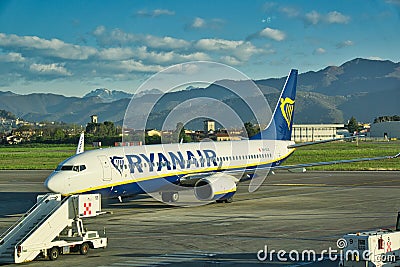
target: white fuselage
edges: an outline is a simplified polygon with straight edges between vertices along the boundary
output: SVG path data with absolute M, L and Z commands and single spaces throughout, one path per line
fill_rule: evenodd
M 180 179 L 186 175 L 217 172 L 242 173 L 248 173 L 260 168 L 267 168 L 278 165 L 292 153 L 295 149 L 287 149 L 288 145 L 295 144 L 291 141 L 259 140 L 243 140 L 241 141 L 209 142 L 174 144 L 148 145 L 142 146 L 120 147 L 93 150 L 75 155 L 61 163 L 53 173 L 47 178 L 45 185 L 49 190 L 65 195 L 90 192 L 99 192 L 108 197 L 140 194 L 147 192 L 157 192 L 167 183 L 179 184 Z

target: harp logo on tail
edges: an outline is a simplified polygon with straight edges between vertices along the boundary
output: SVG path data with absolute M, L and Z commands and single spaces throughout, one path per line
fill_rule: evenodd
M 295 101 L 287 97 L 285 98 L 281 98 L 280 101 L 280 108 L 283 116 L 287 123 L 289 130 L 290 130 L 291 123 L 293 114 L 294 107 L 294 103 Z

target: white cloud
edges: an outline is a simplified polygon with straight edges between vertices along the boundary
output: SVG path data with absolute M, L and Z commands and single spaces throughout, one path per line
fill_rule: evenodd
M 240 61 L 236 58 L 232 56 L 224 56 L 220 58 L 220 61 L 223 63 L 230 65 L 240 65 L 241 63 L 241 61 Z
M 118 65 L 118 67 L 125 70 L 125 71 L 132 72 L 142 72 L 149 73 L 161 71 L 163 68 L 163 67 L 156 65 L 146 65 L 139 61 L 136 61 L 132 59 L 130 60 L 121 61 Z
M 128 46 L 137 48 L 132 50 L 119 48 L 111 48 L 108 50 L 103 50 L 99 52 L 103 59 L 127 59 L 127 57 L 132 56 L 140 59 L 158 63 L 167 63 L 182 62 L 182 60 L 210 60 L 212 57 L 202 52 L 208 52 L 223 53 L 218 57 L 225 56 L 229 53 L 229 56 L 233 56 L 239 60 L 248 60 L 253 54 L 263 53 L 263 49 L 258 48 L 248 41 L 242 41 L 208 38 L 190 42 L 185 40 L 171 37 L 170 36 L 160 37 L 152 35 L 138 35 L 124 32 L 119 29 L 115 29 L 109 32 L 101 27 L 99 31 L 97 29 L 93 32 L 99 43 L 105 46 Z
M 107 60 L 125 60 L 130 58 L 134 56 L 135 55 L 133 50 L 130 48 L 126 48 L 128 47 L 122 48 L 118 47 L 116 48 L 109 48 L 99 51 L 98 55 L 100 59 Z
M 24 62 L 25 60 L 25 59 L 20 53 L 10 52 L 11 53 L 4 54 L 0 54 L 0 61 L 3 62 L 15 62 L 13 63 Z
M 305 14 L 304 19 L 305 23 L 309 25 L 316 25 L 320 23 L 335 24 L 345 24 L 349 23 L 350 19 L 350 17 L 345 15 L 337 11 L 332 11 L 326 14 L 321 14 L 314 10 L 310 12 Z
M 246 61 L 252 56 L 256 54 L 264 53 L 264 50 L 256 47 L 249 41 L 244 41 L 240 40 L 240 41 L 220 39 L 201 39 L 194 43 L 195 48 L 200 50 L 207 51 L 213 51 L 221 53 L 226 53 L 230 56 L 234 56 L 236 60 Z M 225 56 L 221 58 L 227 58 Z M 233 64 L 237 66 L 237 63 Z
M 282 41 L 286 38 L 286 34 L 282 31 L 275 29 L 273 29 L 268 27 L 259 32 L 259 36 L 262 37 L 266 37 L 272 39 L 276 41 Z
M 102 25 L 98 26 L 94 31 L 93 34 L 96 36 L 102 35 L 106 30 L 106 28 Z
M 249 60 L 252 56 L 268 53 L 266 49 L 257 47 L 250 41 L 209 38 L 189 41 L 168 36 L 158 36 L 128 33 L 118 29 L 108 30 L 102 25 L 93 30 L 92 35 L 102 46 L 98 48 L 94 46 L 80 46 L 57 39 L 46 39 L 35 36 L 22 36 L 0 33 L 0 80 L 11 83 L 18 80 L 27 82 L 39 80 L 52 80 L 60 78 L 70 81 L 88 81 L 94 79 L 107 79 L 114 80 L 131 79 L 135 73 L 150 74 L 161 70 L 166 66 L 188 61 L 195 61 L 216 60 L 231 65 L 239 65 Z
M 107 31 L 107 29 L 103 26 L 98 26 L 92 33 L 99 45 L 104 46 L 110 46 L 115 45 L 119 46 L 139 41 L 139 36 L 132 34 L 126 33 L 123 31 L 117 28 L 112 30 L 113 31 Z
M 205 27 L 206 23 L 204 19 L 197 17 L 196 17 L 192 23 L 191 26 L 193 28 L 201 28 Z
M 248 42 L 245 42 L 234 50 L 232 54 L 238 59 L 239 59 L 243 61 L 247 61 L 248 59 L 254 55 L 259 54 L 265 53 L 266 52 L 262 49 L 258 48 L 251 43 L 247 41 Z
M 199 17 L 195 17 L 192 22 L 186 26 L 186 29 L 220 29 L 224 25 L 225 21 L 221 19 L 217 18 L 209 19 L 211 20 L 206 20 L 202 18 Z
M 310 24 L 315 25 L 319 23 L 321 19 L 321 15 L 316 11 L 312 11 L 306 14 L 305 15 L 305 21 Z
M 53 75 L 70 76 L 72 75 L 64 66 L 63 64 L 51 63 L 53 64 L 39 64 L 33 63 L 35 64 L 30 65 L 29 69 L 33 72 L 38 74 L 47 75 Z
M 177 49 L 181 49 L 190 47 L 190 42 L 187 41 L 182 39 L 179 39 L 167 36 L 163 37 L 158 37 L 151 35 L 145 35 L 142 40 L 144 41 L 145 45 L 149 46 L 153 48 Z
M 142 46 L 135 51 L 135 56 L 144 61 L 153 63 L 162 64 L 175 64 L 181 62 L 187 61 L 204 60 L 210 60 L 210 57 L 206 54 L 201 52 L 197 52 L 186 54 L 177 53 L 173 51 L 165 52 L 148 51 L 147 47 Z
M 347 24 L 350 20 L 350 17 L 344 15 L 339 12 L 335 11 L 334 11 L 327 13 L 326 19 L 327 23 Z
M 175 12 L 167 9 L 155 9 L 153 10 L 148 11 L 146 10 L 140 10 L 136 12 L 137 17 L 138 16 L 151 17 L 156 17 L 164 15 L 166 15 L 170 16 L 175 15 Z
M 281 7 L 280 10 L 282 12 L 285 14 L 290 18 L 294 18 L 299 16 L 300 14 L 300 10 L 296 9 L 298 8 L 292 7 Z
M 241 45 L 245 42 L 241 41 L 235 41 L 220 39 L 200 39 L 195 43 L 195 47 L 204 50 L 214 51 L 219 50 L 230 50 L 235 49 L 240 45 Z
M 152 48 L 169 49 L 182 49 L 190 47 L 190 42 L 186 41 L 186 40 L 174 38 L 169 36 L 159 37 L 151 35 L 147 35 L 127 33 L 119 29 L 115 29 L 108 31 L 100 25 L 101 28 L 97 27 L 95 31 L 92 33 L 96 38 L 97 42 L 102 46 L 109 46 L 138 45 L 144 45 Z
M 154 16 L 167 15 L 175 15 L 175 13 L 176 12 L 165 9 L 155 9 L 153 12 Z
M 343 48 L 351 46 L 355 45 L 354 44 L 354 42 L 350 40 L 346 40 L 346 41 L 341 42 L 337 44 L 336 43 L 336 48 L 340 49 Z
M 325 52 L 327 51 L 323 48 L 318 48 L 314 50 L 313 53 L 315 55 L 319 55 L 327 53 Z
M 22 49 L 26 53 L 28 53 L 34 49 L 38 52 L 48 56 L 59 57 L 57 58 L 76 60 L 83 60 L 87 59 L 92 55 L 94 55 L 97 51 L 95 48 L 84 46 L 75 45 L 66 43 L 58 39 L 53 39 L 49 40 L 40 38 L 36 36 L 18 36 L 13 34 L 7 35 L 9 34 L 0 33 L 0 47 L 7 49 Z

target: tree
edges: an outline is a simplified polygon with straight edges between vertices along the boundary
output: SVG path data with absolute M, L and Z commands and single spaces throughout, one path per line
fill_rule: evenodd
M 98 128 L 100 124 L 98 123 L 88 123 L 85 130 L 86 133 L 95 135 L 96 133 L 97 135 L 97 128 Z
M 109 121 L 105 121 L 104 123 L 88 123 L 86 127 L 86 133 L 101 137 L 110 136 L 114 136 L 117 134 L 117 130 L 113 122 Z
M 12 113 L 5 110 L 0 110 L 0 118 L 3 118 L 11 120 L 15 120 L 16 118 L 16 116 Z
M 116 129 L 113 122 L 109 121 L 105 121 L 104 124 L 105 128 L 106 126 L 107 135 L 112 136 L 114 136 L 116 133 Z
M 352 116 L 350 119 L 348 124 L 347 127 L 348 130 L 351 134 L 358 131 L 359 130 L 359 126 L 357 120 Z
M 384 116 L 378 117 L 374 119 L 374 123 L 377 123 L 389 121 L 400 121 L 400 117 L 399 115 L 396 115 L 392 116 Z
M 61 140 L 65 138 L 65 134 L 63 130 L 59 128 L 55 130 L 53 138 L 55 140 Z
M 145 138 L 145 142 L 146 146 L 148 144 L 161 144 L 161 137 L 157 135 L 150 136 L 146 134 Z
M 245 125 L 244 126 L 247 133 L 247 135 L 249 138 L 255 135 L 260 132 L 260 130 L 259 126 L 256 126 L 251 123 L 252 122 L 247 122 L 243 124 Z

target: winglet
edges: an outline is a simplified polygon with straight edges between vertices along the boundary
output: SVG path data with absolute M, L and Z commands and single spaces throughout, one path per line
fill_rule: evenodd
M 79 154 L 84 152 L 84 132 L 82 132 L 80 136 L 76 152 L 76 154 Z
M 400 153 L 399 153 L 394 156 L 392 157 L 395 158 L 399 158 L 400 157 Z

